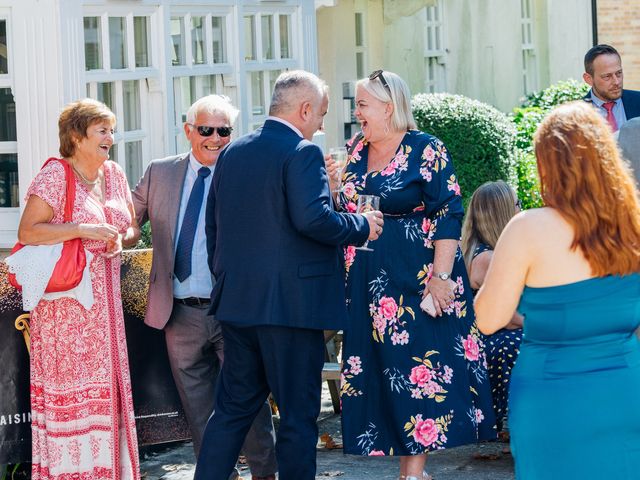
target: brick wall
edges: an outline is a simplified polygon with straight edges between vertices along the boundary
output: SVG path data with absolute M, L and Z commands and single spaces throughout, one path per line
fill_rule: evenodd
M 628 89 L 640 90 L 640 2 L 636 0 L 597 0 L 598 38 L 598 42 L 609 44 L 615 47 L 621 55 L 624 72 L 624 87 Z

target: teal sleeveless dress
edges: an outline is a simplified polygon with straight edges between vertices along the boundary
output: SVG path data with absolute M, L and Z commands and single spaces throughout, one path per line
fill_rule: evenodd
M 640 479 L 640 342 L 634 333 L 640 324 L 640 274 L 632 274 L 623 277 L 617 276 L 590 279 L 565 285 L 539 288 L 525 287 L 518 310 L 525 315 L 524 334 L 519 357 L 512 374 L 509 398 L 509 417 L 517 480 L 563 480 L 583 478 Z

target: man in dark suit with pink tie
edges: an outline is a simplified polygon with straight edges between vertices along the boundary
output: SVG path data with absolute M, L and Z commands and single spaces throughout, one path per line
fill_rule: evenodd
M 195 475 L 196 480 L 227 480 L 250 424 L 271 391 L 279 407 L 280 421 L 276 444 L 280 480 L 311 480 L 315 478 L 317 430 L 316 422 L 320 408 L 321 374 L 324 361 L 324 329 L 342 329 L 346 321 L 342 246 L 376 239 L 382 230 L 382 214 L 377 211 L 362 215 L 339 213 L 333 210 L 322 151 L 309 140 L 321 126 L 328 107 L 327 85 L 312 73 L 291 70 L 280 75 L 275 83 L 269 115 L 264 126 L 232 143 L 220 154 L 208 199 L 206 214 L 206 232 L 210 267 L 217 280 L 211 296 L 211 311 L 222 325 L 225 359 L 217 386 L 214 413 L 207 425 Z
M 633 118 L 640 116 L 640 92 L 632 90 L 623 90 L 623 71 L 620 55 L 614 47 L 604 44 L 593 46 L 586 54 L 584 60 L 585 71 L 583 75 L 584 80 L 591 88 L 584 100 L 592 103 L 606 119 L 614 132 L 618 131 L 622 125 Z

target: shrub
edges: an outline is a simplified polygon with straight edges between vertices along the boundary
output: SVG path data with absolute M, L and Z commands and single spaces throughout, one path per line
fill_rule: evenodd
M 485 182 L 502 179 L 513 185 L 517 185 L 516 158 L 516 130 L 512 121 L 504 114 L 487 104 L 458 95 L 444 94 L 417 94 L 412 100 L 412 109 L 419 129 L 435 136 L 442 140 L 449 151 L 457 172 L 465 206 L 476 188 Z
M 566 102 L 581 99 L 588 93 L 589 85 L 570 79 L 565 81 L 561 81 L 543 90 L 529 94 L 519 107 L 515 108 L 512 118 L 517 131 L 517 146 L 519 151 L 517 157 L 518 195 L 523 204 L 523 208 L 533 208 L 542 206 L 542 201 L 539 190 L 539 182 L 533 147 L 533 138 L 534 134 L 545 115 L 556 106 Z
M 560 81 L 540 91 L 529 94 L 520 106 L 523 107 L 538 107 L 545 111 L 549 110 L 556 106 L 566 102 L 583 98 L 588 92 L 590 87 L 586 84 L 572 79 Z
M 132 248 L 137 249 L 143 249 L 152 247 L 152 242 L 150 222 L 146 222 L 144 226 L 141 229 L 141 237 L 137 244 Z

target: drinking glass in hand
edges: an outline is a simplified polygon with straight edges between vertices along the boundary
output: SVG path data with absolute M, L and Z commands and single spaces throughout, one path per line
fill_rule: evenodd
M 375 195 L 359 195 L 357 203 L 357 213 L 363 214 L 367 212 L 379 210 L 380 201 L 380 197 Z M 373 249 L 368 247 L 368 240 L 360 247 L 355 248 L 359 250 L 369 251 L 373 251 Z
M 337 169 L 338 179 L 336 189 L 331 192 L 338 193 L 342 191 L 342 177 L 343 171 L 346 166 L 347 162 L 347 149 L 344 147 L 339 147 L 335 148 L 330 148 L 330 155 L 331 159 L 336 163 Z

